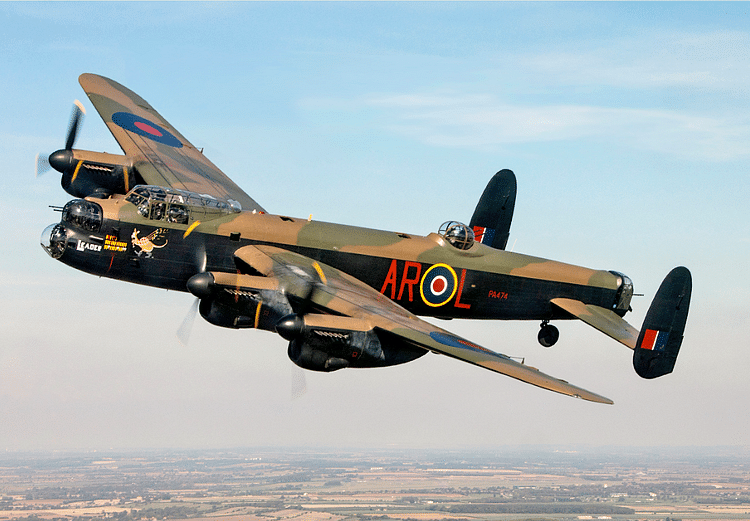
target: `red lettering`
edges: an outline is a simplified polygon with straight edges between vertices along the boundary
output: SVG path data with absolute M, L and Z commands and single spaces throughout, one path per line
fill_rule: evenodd
M 466 274 L 466 269 L 462 269 L 460 280 L 455 303 L 454 302 L 454 307 L 459 308 L 466 309 L 470 309 L 471 305 L 462 303 L 460 301 L 462 294 L 464 286 Z
M 381 294 L 385 294 L 386 289 L 389 285 L 391 286 L 390 299 L 393 300 L 395 299 L 396 286 L 397 280 L 397 261 L 394 259 L 391 264 L 386 278 L 383 286 L 381 290 Z
M 408 261 L 405 264 L 397 300 L 401 300 L 405 286 L 408 286 L 409 302 L 413 302 L 413 286 L 419 282 L 421 274 L 421 263 Z M 408 277 L 409 268 L 416 268 L 416 274 L 413 279 Z

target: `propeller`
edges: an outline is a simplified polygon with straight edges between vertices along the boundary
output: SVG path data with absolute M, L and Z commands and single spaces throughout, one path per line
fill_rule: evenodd
M 291 387 L 291 399 L 295 400 L 303 396 L 307 391 L 307 385 L 305 371 L 294 363 L 292 363 Z
M 317 283 L 311 279 L 308 290 L 299 308 L 299 312 L 281 319 L 276 326 L 277 332 L 284 338 L 290 341 L 298 336 L 301 332 L 304 325 L 304 316 L 311 310 L 314 294 L 317 288 Z M 291 370 L 291 399 L 294 400 L 301 398 L 307 391 L 306 375 L 304 370 L 293 362 Z
M 79 100 L 75 100 L 72 111 L 65 140 L 65 148 L 57 151 L 49 155 L 42 154 L 38 154 L 36 158 L 36 177 L 42 175 L 52 168 L 62 173 L 72 168 L 75 163 L 74 156 L 72 150 L 81 127 L 83 118 L 85 114 L 85 109 L 83 105 Z
M 177 339 L 183 347 L 188 347 L 189 340 L 198 311 L 200 302 L 200 298 L 196 297 L 176 333 Z M 207 257 L 204 244 L 201 244 L 196 250 L 195 265 L 196 263 L 197 273 L 203 273 L 206 271 Z
M 320 265 L 314 261 L 313 266 L 317 275 L 318 281 L 310 279 L 306 294 L 301 303 L 297 313 L 282 318 L 276 326 L 277 332 L 284 338 L 290 341 L 297 337 L 301 334 L 304 327 L 304 316 L 309 313 L 313 306 L 315 292 L 319 290 L 320 286 L 327 284 L 327 280 Z M 291 395 L 291 399 L 296 400 L 303 396 L 307 391 L 306 375 L 304 370 L 295 363 L 292 366 Z
M 49 162 L 49 155 L 47 154 L 37 153 L 35 160 L 35 176 L 37 178 L 46 173 L 52 168 Z
M 276 325 L 276 332 L 285 339 L 291 341 L 301 335 L 304 327 L 304 316 L 309 313 L 312 306 L 313 299 L 318 283 L 310 281 L 307 292 L 300 305 L 298 312 L 283 317 Z
M 183 347 L 187 347 L 198 310 L 200 301 L 198 298 L 195 298 L 193 303 L 176 333 L 177 339 Z
M 67 133 L 65 150 L 72 150 L 74 144 L 77 137 L 78 130 L 82 119 L 85 114 L 85 108 L 79 100 L 74 100 L 74 105 L 69 124 Z

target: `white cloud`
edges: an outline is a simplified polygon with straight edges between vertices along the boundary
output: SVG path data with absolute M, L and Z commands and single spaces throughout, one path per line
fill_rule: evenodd
M 429 95 L 400 95 L 373 97 L 365 101 L 367 105 L 392 112 L 390 129 L 429 145 L 480 148 L 517 143 L 549 141 L 565 141 L 583 139 L 618 143 L 629 147 L 710 160 L 728 160 L 749 155 L 750 123 L 744 117 L 726 117 L 692 114 L 680 111 L 631 108 L 617 108 L 577 105 L 528 106 L 507 104 L 491 95 Z
M 750 37 L 746 32 L 730 31 L 716 31 L 700 33 L 675 33 L 640 35 L 636 38 L 619 39 L 598 42 L 592 39 L 584 49 L 558 49 L 535 54 L 522 54 L 502 58 L 498 61 L 522 76 L 534 76 L 545 85 L 574 85 L 592 87 L 610 86 L 631 89 L 670 88 L 696 88 L 714 91 L 735 89 L 740 85 L 747 85 L 750 80 Z

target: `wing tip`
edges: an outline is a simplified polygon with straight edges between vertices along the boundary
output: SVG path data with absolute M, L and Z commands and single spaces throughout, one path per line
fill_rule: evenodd
M 598 403 L 601 403 L 607 405 L 614 405 L 614 401 L 608 398 L 598 395 L 594 393 L 589 392 L 585 395 L 579 394 L 572 394 L 571 396 L 587 401 Z

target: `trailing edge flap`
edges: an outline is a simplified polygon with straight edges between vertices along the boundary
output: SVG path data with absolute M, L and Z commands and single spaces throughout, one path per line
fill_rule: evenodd
M 477 205 L 469 225 L 474 232 L 477 241 L 497 249 L 504 250 L 507 244 L 515 203 L 517 188 L 516 178 L 511 170 L 503 169 L 493 176 L 483 193 Z
M 340 327 L 347 316 L 357 319 L 360 328 L 365 323 L 373 329 L 384 331 L 410 344 L 467 362 L 548 390 L 594 402 L 612 404 L 611 400 L 544 373 L 500 353 L 492 351 L 453 334 L 421 319 L 359 280 L 337 269 L 302 255 L 270 245 L 240 247 L 234 254 L 240 271 L 252 270 L 266 276 L 276 278 L 287 295 L 310 298 L 318 309 L 325 310 L 331 314 L 305 315 L 305 323 L 314 323 L 321 327 Z M 309 292 L 310 285 L 315 284 L 316 291 Z
M 681 346 L 689 308 L 692 286 L 691 272 L 685 267 L 676 267 L 667 275 L 659 288 L 645 317 L 634 353 L 633 362 L 634 368 L 641 377 L 649 379 L 658 377 L 672 372 Z
M 550 300 L 553 304 L 566 311 L 577 318 L 628 347 L 635 350 L 636 343 L 639 333 L 633 326 L 612 311 L 595 305 L 588 305 L 576 300 L 563 298 L 557 298 Z

